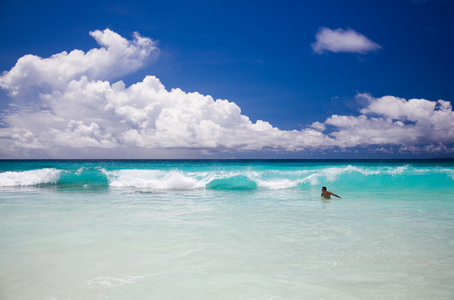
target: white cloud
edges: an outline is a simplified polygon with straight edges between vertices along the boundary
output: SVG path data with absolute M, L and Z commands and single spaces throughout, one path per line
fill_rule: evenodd
M 364 115 L 356 116 L 342 116 L 334 115 L 327 119 L 325 124 L 334 126 L 337 130 L 330 134 L 335 137 L 340 147 L 352 147 L 364 145 L 403 144 L 409 144 L 416 143 L 421 133 L 412 126 L 405 126 L 401 121 L 394 121 L 389 118 L 372 118 Z
M 92 36 L 104 47 L 84 53 L 75 50 L 69 54 L 59 54 L 45 59 L 33 57 L 27 63 L 21 58 L 13 69 L 0 77 L 1 86 L 12 94 L 13 104 L 10 111 L 4 111 L 1 122 L 7 126 L 0 129 L 0 157 L 41 157 L 46 155 L 52 157 L 75 157 L 95 155 L 99 157 L 166 157 L 167 153 L 183 158 L 185 151 L 194 151 L 198 153 L 256 151 L 296 151 L 340 148 L 344 151 L 351 147 L 372 145 L 383 146 L 394 145 L 405 151 L 422 152 L 453 152 L 447 145 L 454 142 L 454 119 L 451 103 L 441 100 L 436 102 L 422 99 L 407 100 L 391 96 L 376 99 L 367 94 L 358 95 L 368 101 L 358 116 L 348 116 L 334 115 L 323 122 L 314 122 L 310 127 L 299 130 L 281 130 L 262 120 L 253 123 L 234 102 L 196 93 L 187 93 L 179 89 L 167 90 L 157 77 L 151 76 L 128 87 L 121 81 L 113 83 L 108 81 L 113 77 L 130 72 L 144 65 L 158 50 L 150 39 L 135 35 L 132 42 L 109 30 L 92 32 Z M 126 65 L 121 62 L 122 58 L 130 62 Z
M 80 50 L 74 50 L 69 53 L 63 52 L 54 55 L 48 58 L 43 58 L 33 55 L 26 55 L 19 59 L 15 66 L 9 72 L 5 72 L 0 78 L 0 87 L 9 90 L 12 96 L 22 96 L 34 91 L 45 93 L 52 91 L 65 89 L 69 81 L 80 79 L 81 76 L 85 76 L 90 80 L 97 80 L 99 79 L 110 80 L 135 71 L 140 68 L 153 56 L 157 51 L 155 44 L 151 39 L 142 37 L 137 33 L 134 34 L 134 39 L 129 41 L 109 29 L 102 31 L 97 30 L 89 33 L 103 47 L 90 50 L 86 53 Z
M 340 29 L 333 30 L 325 27 L 322 27 L 316 34 L 316 41 L 311 45 L 314 52 L 320 54 L 321 54 L 327 51 L 336 53 L 340 52 L 357 53 L 361 53 L 363 54 L 370 51 L 374 51 L 381 48 L 381 46 L 370 40 L 363 35 L 351 29 L 346 30 Z
M 41 95 L 42 102 L 46 104 L 47 110 L 29 113 L 24 110 L 6 117 L 5 121 L 12 127 L 26 130 L 39 139 L 43 147 L 69 147 L 73 148 L 86 147 L 108 148 L 123 147 L 143 147 L 151 149 L 179 148 L 190 149 L 201 149 L 217 151 L 233 151 L 270 149 L 292 151 L 300 150 L 317 145 L 333 143 L 331 138 L 312 129 L 306 129 L 299 131 L 282 131 L 263 121 L 251 122 L 249 118 L 241 114 L 241 110 L 235 103 L 225 100 L 215 100 L 211 97 L 196 93 L 186 93 L 179 89 L 168 91 L 155 76 L 147 76 L 143 81 L 126 88 L 122 81 L 111 85 L 106 81 L 89 81 L 84 75 L 80 80 L 72 80 L 64 90 Z
M 167 90 L 157 77 L 148 76 L 142 81 L 128 87 L 121 81 L 112 84 L 107 80 L 138 69 L 158 50 L 152 41 L 135 34 L 133 41 L 129 41 L 109 30 L 90 33 L 102 47 L 85 53 L 75 50 L 68 54 L 64 52 L 45 59 L 34 56 L 23 56 L 11 70 L 0 77 L 1 86 L 9 91 L 16 108 L 2 118 L 7 127 L 0 129 L 2 135 L 10 138 L 3 140 L 2 150 L 6 153 L 14 153 L 17 147 L 49 150 L 86 148 L 111 149 L 117 148 L 178 149 L 199 149 L 207 151 L 236 151 L 270 149 L 276 150 L 295 151 L 323 144 L 329 145 L 333 143 L 331 138 L 312 129 L 305 129 L 298 131 L 282 131 L 265 121 L 251 122 L 247 116 L 241 114 L 241 109 L 234 103 L 227 100 L 216 99 L 197 93 L 187 93 L 179 89 Z
M 325 124 L 324 124 L 320 122 L 317 121 L 312 124 L 311 123 L 311 127 L 315 129 L 316 130 L 321 132 L 325 130 L 326 128 Z
M 113 148 L 117 146 L 116 140 L 112 137 L 110 133 L 103 131 L 97 123 L 93 122 L 86 126 L 83 121 L 78 121 L 70 120 L 67 124 L 65 129 L 61 130 L 53 128 L 50 129 L 50 135 L 52 135 L 54 139 L 54 144 L 75 148 L 90 147 L 109 148 Z
M 326 120 L 325 124 L 334 126 L 335 130 L 330 134 L 338 141 L 338 145 L 342 147 L 350 147 L 362 145 L 376 145 L 385 144 L 399 145 L 407 147 L 411 145 L 426 144 L 437 144 L 444 143 L 449 144 L 454 143 L 454 114 L 450 102 L 442 100 L 435 101 L 431 101 L 423 99 L 413 99 L 407 100 L 392 96 L 385 96 L 377 99 L 367 94 L 361 94 L 360 97 L 368 99 L 368 105 L 359 111 L 363 114 L 356 116 L 342 116 L 334 115 Z M 449 149 L 438 146 L 436 147 L 426 147 L 427 151 L 444 150 Z

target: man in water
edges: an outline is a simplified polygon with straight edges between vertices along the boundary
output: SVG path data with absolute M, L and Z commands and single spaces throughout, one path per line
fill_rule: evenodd
M 325 199 L 331 199 L 331 195 L 332 195 L 341 199 L 342 199 L 341 197 L 329 191 L 328 191 L 326 187 L 322 187 L 322 191 L 321 196 L 322 197 Z

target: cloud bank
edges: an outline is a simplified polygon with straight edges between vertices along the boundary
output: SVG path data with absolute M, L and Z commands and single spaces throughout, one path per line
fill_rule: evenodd
M 281 130 L 265 121 L 252 122 L 234 102 L 196 93 L 187 93 L 179 89 L 167 90 L 157 77 L 148 76 L 142 81 L 127 87 L 121 80 L 113 83 L 109 81 L 137 70 L 156 57 L 159 50 L 151 39 L 142 37 L 136 33 L 130 42 L 108 29 L 90 33 L 101 46 L 86 53 L 79 50 L 57 54 L 45 59 L 30 54 L 20 58 L 15 66 L 0 77 L 0 86 L 8 91 L 11 103 L 10 108 L 2 113 L 1 121 L 4 125 L 0 130 L 0 157 L 62 157 L 77 158 L 95 153 L 123 158 L 145 157 L 153 158 L 159 153 L 175 151 L 182 155 L 188 151 L 204 154 L 274 151 L 292 152 L 336 149 L 347 150 L 353 147 L 374 145 L 388 151 L 390 147 L 397 147 L 397 151 L 424 152 L 453 152 L 449 145 L 454 143 L 454 118 L 451 103 L 441 100 L 436 102 L 422 99 L 407 100 L 391 96 L 375 98 L 367 94 L 361 94 L 357 96 L 368 103 L 354 116 L 334 115 L 322 122 L 317 122 L 300 130 Z
M 377 50 L 381 48 L 381 46 L 370 40 L 363 35 L 351 29 L 346 30 L 340 29 L 333 30 L 328 28 L 322 27 L 316 34 L 316 41 L 311 45 L 314 52 L 318 54 L 321 54 L 325 52 L 332 52 L 336 53 L 341 52 L 354 53 L 358 53 L 363 54 L 368 52 Z
M 453 148 L 445 146 L 454 143 L 454 114 L 451 103 L 443 100 L 433 101 L 422 99 L 413 99 L 407 100 L 392 96 L 385 96 L 377 99 L 368 94 L 358 94 L 357 97 L 368 100 L 368 105 L 360 110 L 360 116 L 344 116 L 334 115 L 327 119 L 324 124 L 336 128 L 330 135 L 337 140 L 342 147 L 351 147 L 365 145 L 399 145 L 401 151 L 422 152 L 453 152 Z

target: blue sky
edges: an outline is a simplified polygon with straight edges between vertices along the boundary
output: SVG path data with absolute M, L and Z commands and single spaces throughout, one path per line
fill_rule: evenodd
M 386 158 L 451 156 L 454 151 L 454 118 L 451 104 L 454 99 L 454 20 L 454 1 L 448 0 L 349 1 L 82 1 L 67 3 L 52 1 L 7 1 L 0 2 L 0 67 L 4 72 L 1 78 L 1 158 L 261 158 Z M 127 40 L 136 53 L 128 59 L 130 67 L 120 63 L 125 57 L 115 53 L 109 65 L 98 66 L 89 62 L 86 69 L 64 74 L 65 82 L 56 84 L 57 72 L 68 72 L 44 64 L 38 73 L 31 72 L 34 61 L 19 67 L 18 60 L 29 53 L 45 62 L 53 55 L 78 49 L 85 53 L 73 59 L 67 69 L 82 65 L 75 60 L 87 60 L 90 50 L 109 47 L 98 42 L 108 36 L 117 41 Z M 166 95 L 134 102 L 139 98 L 129 87 L 141 82 L 142 93 L 152 85 L 143 83 L 148 74 L 165 87 Z M 78 87 L 88 90 L 98 82 L 105 82 L 103 96 L 75 96 L 69 86 L 70 81 L 80 82 L 83 75 L 89 82 Z M 110 97 L 114 83 L 121 80 L 125 89 L 118 92 L 116 100 Z M 146 50 L 135 40 L 134 31 L 149 42 Z M 164 101 L 170 97 L 181 97 L 173 104 Z M 183 93 L 177 96 L 170 92 L 177 88 Z M 128 103 L 117 100 L 127 95 Z M 13 76 L 13 72 L 21 72 L 21 78 Z M 139 55 L 140 50 L 147 52 L 145 58 Z M 99 40 L 89 33 L 97 31 Z M 119 129 L 114 127 L 115 122 L 122 124 Z M 19 94 L 11 93 L 21 86 Z M 40 76 L 41 80 L 29 76 Z

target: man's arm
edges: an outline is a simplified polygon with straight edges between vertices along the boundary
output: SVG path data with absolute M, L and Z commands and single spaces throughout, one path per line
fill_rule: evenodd
M 331 192 L 330 193 L 329 191 L 330 195 L 332 195 L 338 198 L 343 199 L 341 197 Z

